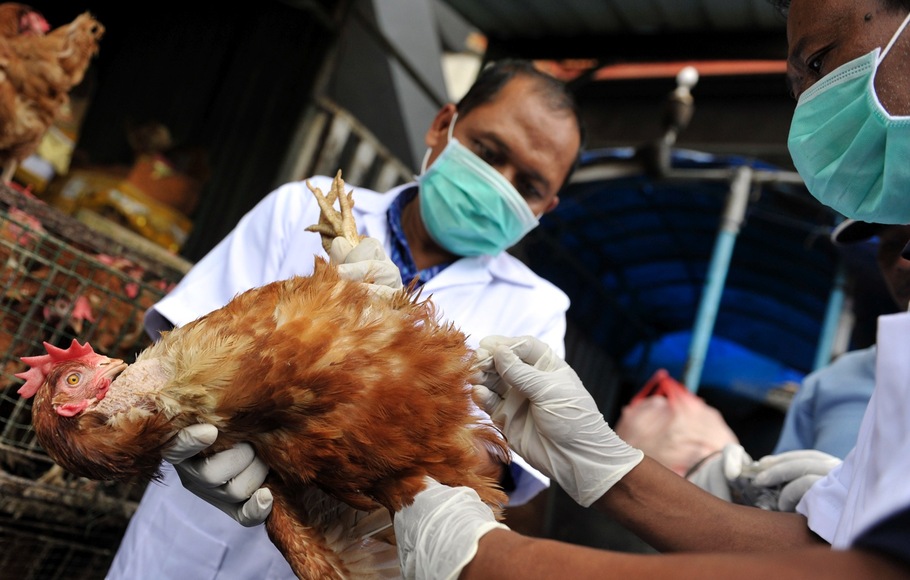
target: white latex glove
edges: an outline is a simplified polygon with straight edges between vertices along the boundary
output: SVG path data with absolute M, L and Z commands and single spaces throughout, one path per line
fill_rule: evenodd
M 241 443 L 228 450 L 203 458 L 194 456 L 214 443 L 218 433 L 217 428 L 210 424 L 196 424 L 185 428 L 178 433 L 173 444 L 163 455 L 164 459 L 174 465 L 184 487 L 199 497 L 222 511 L 246 527 L 254 526 L 263 523 L 271 511 L 273 498 L 270 490 L 261 487 L 268 472 L 268 466 L 257 457 L 249 444 Z
M 352 247 L 349 241 L 341 237 L 337 237 L 333 240 L 329 253 L 331 263 L 336 264 L 339 273 L 343 278 L 354 281 L 367 283 L 371 292 L 377 293 L 381 295 L 389 295 L 400 290 L 403 286 L 399 269 L 386 255 L 380 242 L 374 238 L 365 237 L 357 246 Z
M 732 501 L 730 482 L 742 475 L 744 468 L 752 464 L 753 460 L 740 444 L 728 444 L 720 452 L 710 455 L 694 466 L 686 476 L 688 480 L 717 497 L 726 501 Z
M 808 489 L 842 461 L 838 458 L 817 450 L 799 450 L 766 456 L 755 462 L 740 445 L 726 445 L 721 454 L 707 459 L 686 477 L 703 489 L 722 499 L 775 511 L 792 512 Z
M 762 457 L 752 469 L 754 473 L 753 484 L 758 486 L 767 487 L 783 486 L 779 494 L 777 511 L 792 512 L 808 489 L 817 481 L 827 475 L 829 471 L 841 463 L 841 459 L 818 450 L 796 450 Z
M 489 531 L 497 528 L 508 529 L 505 525 L 497 522 L 491 509 L 483 503 L 473 489 L 466 487 L 451 487 L 443 485 L 427 476 L 425 489 L 415 496 L 414 502 L 394 515 L 394 529 L 402 574 L 405 579 L 456 579 L 462 570 L 475 556 L 480 538 Z
M 476 356 L 482 384 L 474 386 L 475 398 L 503 431 L 510 445 L 533 466 L 557 482 L 580 506 L 589 507 L 643 459 L 643 452 L 630 446 L 617 436 L 605 421 L 596 404 L 572 368 L 543 342 L 531 336 L 516 338 L 493 336 L 482 339 Z

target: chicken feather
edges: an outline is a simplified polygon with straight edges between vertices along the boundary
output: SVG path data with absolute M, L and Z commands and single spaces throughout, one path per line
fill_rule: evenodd
M 271 469 L 266 484 L 274 495 L 274 507 L 266 523 L 269 535 L 300 578 L 382 578 L 399 576 L 390 512 L 410 504 L 428 476 L 448 485 L 470 485 L 500 518 L 506 498 L 489 466 L 490 451 L 502 462 L 508 462 L 508 450 L 500 433 L 477 413 L 470 394 L 473 354 L 455 325 L 441 322 L 432 302 L 409 288 L 385 297 L 369 291 L 364 284 L 345 280 L 327 260 L 315 256 L 314 274 L 274 282 L 240 294 L 224 307 L 162 335 L 160 340 L 143 351 L 132 365 L 94 353 L 90 346 L 74 341 L 67 350 L 46 343 L 47 355 L 22 358 L 31 368 L 18 376 L 26 380 L 19 394 L 34 397 L 32 421 L 40 444 L 67 470 L 92 479 L 125 480 L 136 476 L 157 477 L 162 453 L 179 429 L 195 423 L 213 423 L 220 432 L 213 453 L 247 440 Z M 339 172 L 328 196 L 314 190 L 316 197 L 339 202 L 339 212 L 325 204 L 317 231 L 330 246 L 333 235 L 358 236 Z
M 90 13 L 85 12 L 68 24 L 57 28 L 46 34 L 21 34 L 14 36 L 0 35 L 0 164 L 3 168 L 2 181 L 10 183 L 18 163 L 34 153 L 46 131 L 59 116 L 69 97 L 68 92 L 81 82 L 92 59 L 98 51 L 98 43 L 106 30 Z

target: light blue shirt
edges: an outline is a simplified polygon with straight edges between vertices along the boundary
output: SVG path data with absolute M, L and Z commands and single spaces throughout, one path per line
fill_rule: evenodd
M 799 449 L 816 449 L 843 459 L 856 443 L 860 425 L 875 384 L 875 366 L 876 348 L 874 346 L 864 349 L 845 353 L 829 365 L 810 374 L 804 379 L 787 412 L 784 423 L 774 454 Z

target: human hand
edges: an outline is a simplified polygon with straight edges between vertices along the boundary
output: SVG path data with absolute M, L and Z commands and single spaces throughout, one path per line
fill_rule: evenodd
M 818 450 L 795 450 L 762 457 L 751 469 L 754 474 L 752 481 L 754 485 L 769 488 L 781 486 L 777 504 L 777 511 L 792 512 L 803 496 L 814 483 L 828 474 L 830 470 L 842 463 L 841 459 Z
M 331 262 L 337 265 L 338 272 L 344 278 L 349 280 L 367 283 L 371 292 L 383 295 L 391 294 L 400 290 L 403 286 L 399 269 L 386 255 L 380 242 L 374 238 L 365 237 L 358 245 L 352 246 L 350 242 L 341 236 L 335 238 L 332 242 L 329 254 Z
M 174 442 L 162 456 L 174 466 L 184 487 L 199 497 L 222 511 L 246 527 L 252 527 L 265 521 L 271 511 L 273 498 L 270 490 L 262 487 L 269 468 L 257 457 L 249 444 L 242 443 L 222 452 L 203 458 L 195 456 L 214 442 L 218 434 L 217 427 L 209 424 L 195 424 L 179 431 Z
M 720 454 L 705 461 L 696 468 L 686 478 L 703 489 L 722 499 L 775 511 L 792 512 L 808 489 L 819 479 L 823 477 L 834 467 L 841 463 L 841 459 L 817 450 L 799 450 L 766 456 L 755 462 L 740 445 L 727 445 Z
M 617 436 L 605 421 L 596 404 L 572 368 L 544 343 L 533 337 L 512 338 L 493 336 L 482 339 L 477 351 L 479 384 L 474 387 L 475 398 L 503 431 L 510 445 L 533 466 L 557 482 L 580 505 L 587 507 L 599 498 L 643 459 L 643 452 L 630 446 Z
M 489 506 L 483 503 L 473 489 L 466 487 L 449 487 L 427 477 L 425 489 L 416 495 L 413 503 L 394 514 L 394 530 L 403 578 L 430 578 L 455 579 L 476 554 L 479 539 L 490 530 L 509 528 L 498 522 Z
M 717 497 L 726 501 L 733 501 L 731 490 L 731 483 L 742 475 L 744 468 L 752 464 L 753 460 L 741 445 L 735 444 L 729 444 L 724 446 L 722 450 L 704 458 L 692 468 L 686 476 L 688 480 Z

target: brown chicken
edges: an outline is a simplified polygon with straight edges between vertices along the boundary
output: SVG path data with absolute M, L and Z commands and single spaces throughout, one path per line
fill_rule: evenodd
M 438 321 L 433 304 L 410 288 L 387 297 L 370 291 L 367 285 L 342 279 L 333 265 L 317 256 L 313 275 L 275 282 L 238 295 L 224 307 L 172 331 L 141 353 L 132 365 L 96 353 L 74 340 L 67 350 L 46 343 L 47 355 L 22 358 L 32 368 L 16 376 L 26 380 L 18 393 L 34 399 L 32 421 L 40 444 L 66 470 L 92 479 L 121 480 L 157 474 L 162 453 L 180 428 L 203 421 L 218 426 L 220 435 L 212 450 L 223 450 L 240 441 L 249 441 L 270 468 L 267 484 L 274 496 L 274 507 L 265 525 L 271 538 L 300 578 L 363 578 L 396 577 L 400 574 L 389 512 L 410 503 L 428 475 L 445 484 L 471 486 L 500 515 L 506 496 L 487 469 L 490 453 L 502 463 L 508 460 L 507 446 L 495 428 L 476 414 L 468 387 L 474 362 L 462 331 Z M 342 232 L 354 245 L 359 241 L 339 174 L 327 199 L 314 189 L 323 211 L 320 224 L 312 227 L 327 239 Z M 340 214 L 330 206 L 338 199 Z
M 0 164 L 3 183 L 10 183 L 18 164 L 36 150 L 44 134 L 57 118 L 68 99 L 68 92 L 81 82 L 92 58 L 98 52 L 98 43 L 104 32 L 104 27 L 87 12 L 80 15 L 71 23 L 57 28 L 44 35 L 37 33 L 24 33 L 12 36 L 0 35 L 0 136 Z
M 26 4 L 11 2 L 0 3 L 0 36 L 10 38 L 21 35 L 36 35 L 41 36 L 47 33 L 50 27 L 43 15 L 32 7 Z

